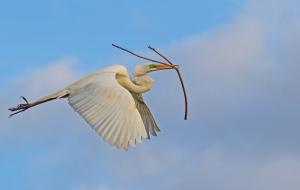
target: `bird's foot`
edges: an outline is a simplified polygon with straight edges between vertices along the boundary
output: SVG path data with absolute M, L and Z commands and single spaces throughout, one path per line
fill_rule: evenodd
M 15 107 L 9 108 L 8 110 L 12 112 L 15 112 L 11 114 L 10 113 L 9 117 L 13 117 L 12 116 L 24 111 L 33 106 L 32 105 L 32 104 L 29 103 L 25 97 L 21 96 L 20 98 L 24 100 L 25 102 L 25 104 L 20 104 Z

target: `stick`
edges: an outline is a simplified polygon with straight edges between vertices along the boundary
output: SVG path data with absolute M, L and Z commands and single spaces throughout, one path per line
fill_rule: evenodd
M 149 49 L 153 51 L 161 57 L 166 61 L 168 62 L 166 63 L 149 58 L 148 58 L 144 56 L 139 55 L 127 49 L 126 49 L 114 44 L 111 45 L 113 46 L 129 53 L 139 58 L 150 61 L 157 63 L 163 64 L 166 65 L 173 65 L 171 66 L 175 65 L 168 59 L 163 55 L 155 49 L 150 46 L 148 46 Z M 186 91 L 183 81 L 183 79 L 179 71 L 179 69 L 174 66 L 173 68 L 175 69 L 179 77 L 183 91 L 184 95 L 185 107 L 185 112 L 184 119 L 187 120 L 188 108 L 187 94 Z
M 183 80 L 178 68 L 174 68 L 176 71 L 179 77 L 183 91 L 184 95 L 185 107 L 185 114 L 184 119 L 187 120 L 188 108 L 187 94 L 186 91 L 183 81 Z M 150 46 L 148 46 L 148 48 L 156 53 L 169 63 L 170 65 L 174 65 L 171 61 L 155 49 Z
M 149 58 L 148 58 L 144 56 L 139 55 L 129 50 L 114 44 L 111 45 L 113 46 L 129 53 L 139 58 L 153 62 L 162 64 L 166 65 L 170 65 L 169 64 L 159 61 Z

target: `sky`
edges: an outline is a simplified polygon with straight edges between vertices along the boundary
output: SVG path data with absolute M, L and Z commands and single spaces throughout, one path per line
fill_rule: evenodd
M 300 188 L 300 141 L 299 137 L 300 129 L 300 58 L 299 51 L 300 47 L 299 0 L 265 0 L 159 1 L 72 1 L 59 0 L 43 1 L 30 0 L 25 2 L 14 0 L 0 3 L 0 84 L 2 88 L 0 95 L 0 189 L 15 190 L 36 190 L 40 189 L 83 190 L 187 189 L 226 190 L 296 190 Z M 160 50 L 175 63 L 179 64 L 187 87 L 190 107 L 188 121 L 183 121 L 184 107 L 182 94 L 176 73 L 165 71 L 151 74 L 155 81 L 153 89 L 145 94 L 145 98 L 161 130 L 158 136 L 146 141 L 127 151 L 118 150 L 101 139 L 68 104 L 66 100 L 59 100 L 34 108 L 12 118 L 8 118 L 8 108 L 22 102 L 18 97 L 22 95 L 32 100 L 57 90 L 91 72 L 113 64 L 124 64 L 132 74 L 133 66 L 144 62 L 113 48 L 112 42 L 140 53 L 155 57 L 147 48 L 148 44 Z

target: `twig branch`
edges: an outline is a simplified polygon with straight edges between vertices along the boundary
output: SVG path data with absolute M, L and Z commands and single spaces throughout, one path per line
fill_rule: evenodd
M 159 61 L 143 56 L 137 54 L 129 50 L 114 44 L 111 45 L 113 46 L 129 53 L 139 58 L 153 62 L 162 64 L 167 65 L 173 65 L 171 66 L 175 65 L 168 59 L 163 55 L 155 49 L 150 46 L 148 46 L 149 49 L 153 51 L 161 57 L 166 61 L 168 62 L 166 63 Z M 179 77 L 183 91 L 184 95 L 185 107 L 185 112 L 184 119 L 187 120 L 188 108 L 187 94 L 186 91 L 183 81 L 183 79 L 179 71 L 179 69 L 174 66 L 173 68 L 175 69 Z
M 187 120 L 188 108 L 187 94 L 186 91 L 183 81 L 183 79 L 180 73 L 178 68 L 174 68 L 176 71 L 179 77 L 180 81 L 183 91 L 184 95 L 185 107 L 185 114 L 184 119 Z M 148 46 L 149 49 L 153 51 L 165 60 L 171 65 L 174 65 L 171 61 L 159 52 L 154 48 L 150 46 Z
M 149 45 L 148 48 L 153 51 L 165 60 L 169 63 L 169 64 L 174 65 L 171 61 L 159 52 L 154 48 Z
M 127 52 L 139 58 L 149 61 L 162 64 L 167 65 L 169 64 L 163 62 L 152 59 L 144 56 L 139 55 L 129 50 L 114 44 L 111 45 L 117 48 Z

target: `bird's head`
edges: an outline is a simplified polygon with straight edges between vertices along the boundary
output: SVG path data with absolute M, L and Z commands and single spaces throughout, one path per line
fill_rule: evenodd
M 161 64 L 151 63 L 152 64 L 147 64 L 137 65 L 135 68 L 134 73 L 137 77 L 139 75 L 144 75 L 150 72 L 155 71 L 170 69 L 173 69 L 178 67 L 178 65 Z

